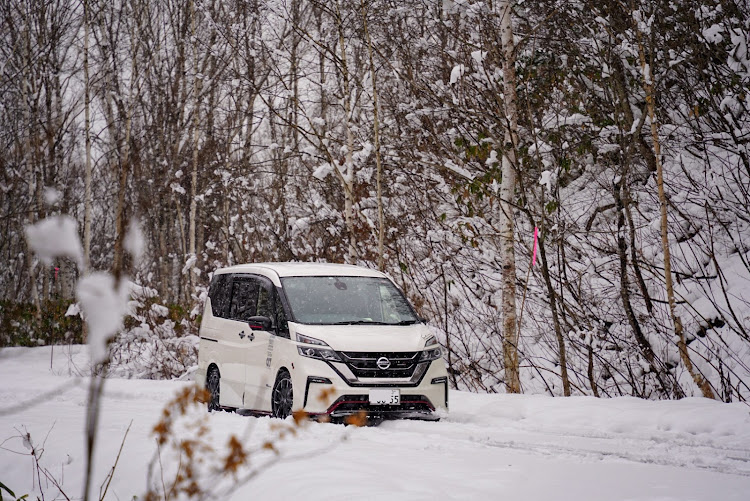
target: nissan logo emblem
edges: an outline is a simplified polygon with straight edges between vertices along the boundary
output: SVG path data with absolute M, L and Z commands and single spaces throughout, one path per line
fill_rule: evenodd
M 377 360 L 376 364 L 378 368 L 382 370 L 386 370 L 391 366 L 391 362 L 385 357 L 381 357 Z

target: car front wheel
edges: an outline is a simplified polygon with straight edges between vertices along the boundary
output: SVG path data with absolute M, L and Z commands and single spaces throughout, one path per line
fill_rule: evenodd
M 277 377 L 274 386 L 272 394 L 272 416 L 283 419 L 290 415 L 293 403 L 293 390 L 291 377 L 289 373 L 285 371 L 281 371 Z
M 216 411 L 221 409 L 220 402 L 220 375 L 218 369 L 213 365 L 209 370 L 206 381 L 206 388 L 209 394 L 207 403 L 208 411 Z

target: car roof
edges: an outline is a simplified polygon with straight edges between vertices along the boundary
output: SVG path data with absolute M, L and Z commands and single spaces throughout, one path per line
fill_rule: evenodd
M 348 276 L 375 277 L 388 278 L 385 274 L 376 270 L 363 267 L 343 264 L 298 262 L 269 262 L 265 263 L 250 263 L 237 265 L 216 270 L 214 274 L 241 273 L 254 273 L 269 276 L 282 277 L 305 276 Z

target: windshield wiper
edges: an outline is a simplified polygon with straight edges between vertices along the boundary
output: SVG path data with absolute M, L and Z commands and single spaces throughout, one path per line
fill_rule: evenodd
M 350 320 L 346 321 L 335 322 L 330 325 L 394 325 L 392 324 L 388 324 L 383 322 L 368 320 Z
M 405 325 L 410 325 L 420 322 L 417 320 L 404 320 L 399 322 L 391 323 L 378 321 L 366 320 L 350 320 L 346 321 L 336 322 L 330 325 L 391 325 L 389 326 L 398 325 L 398 326 Z

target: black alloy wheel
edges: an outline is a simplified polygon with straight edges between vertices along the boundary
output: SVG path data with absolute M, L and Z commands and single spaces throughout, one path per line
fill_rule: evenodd
M 279 418 L 284 419 L 290 415 L 293 403 L 293 390 L 291 377 L 288 372 L 282 370 L 277 377 L 272 394 L 272 416 Z
M 221 409 L 219 401 L 220 393 L 220 375 L 218 369 L 212 366 L 209 370 L 206 383 L 206 388 L 209 393 L 209 398 L 207 403 L 208 411 L 217 411 Z

